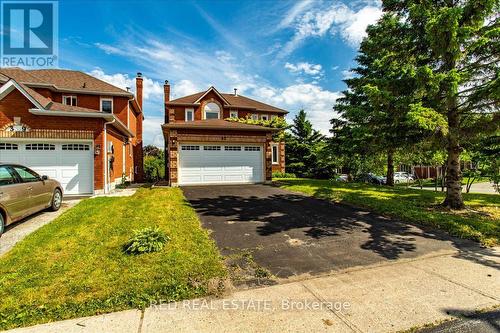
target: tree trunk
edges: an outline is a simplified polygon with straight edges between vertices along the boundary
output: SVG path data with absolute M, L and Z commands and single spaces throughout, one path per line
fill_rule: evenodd
M 394 151 L 391 149 L 389 149 L 387 153 L 387 170 L 386 185 L 389 186 L 394 186 L 394 160 L 393 162 L 394 155 Z
M 448 147 L 447 169 L 446 178 L 446 197 L 443 205 L 451 209 L 462 209 L 465 207 L 462 196 L 462 187 L 461 183 L 462 177 L 460 165 L 460 148 L 457 144 L 453 144 Z
M 461 183 L 462 177 L 460 163 L 460 154 L 462 150 L 460 143 L 460 116 L 458 108 L 458 88 L 454 84 L 453 78 L 449 78 L 448 87 L 448 91 L 446 91 L 445 104 L 446 108 L 448 125 L 447 144 L 447 150 L 448 154 L 447 161 L 446 190 L 446 197 L 442 205 L 451 209 L 462 209 L 465 207 L 462 196 L 462 187 Z M 456 55 L 451 51 L 453 48 L 450 44 L 446 47 L 451 50 L 445 54 L 444 59 L 444 69 L 447 71 L 449 76 L 452 71 L 457 70 Z M 446 42 L 450 43 L 451 38 Z

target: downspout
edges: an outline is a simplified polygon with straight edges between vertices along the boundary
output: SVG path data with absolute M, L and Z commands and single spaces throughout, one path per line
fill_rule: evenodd
M 108 124 L 112 124 L 114 123 L 116 119 L 114 117 L 111 121 L 107 122 L 104 123 L 104 194 L 106 194 L 109 192 L 108 189 L 108 162 L 107 153 L 108 155 L 107 142 L 107 126 Z

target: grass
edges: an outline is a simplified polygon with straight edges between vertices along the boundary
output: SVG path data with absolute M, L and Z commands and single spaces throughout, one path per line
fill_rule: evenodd
M 395 217 L 410 222 L 432 226 L 446 231 L 453 236 L 475 240 L 486 246 L 494 246 L 500 244 L 500 195 L 494 194 L 463 194 L 468 209 L 461 211 L 451 211 L 438 206 L 444 200 L 444 193 L 438 192 L 409 189 L 397 187 L 393 188 L 366 184 L 336 182 L 327 180 L 295 179 L 276 179 L 278 184 L 285 189 L 339 202 L 343 202 L 370 209 L 375 212 Z
M 180 189 L 150 189 L 142 188 L 132 197 L 103 197 L 84 200 L 52 222 L 33 233 L 18 244 L 0 260 L 0 330 L 52 321 L 84 316 L 132 308 L 144 308 L 154 301 L 171 301 L 202 296 L 216 292 L 227 273 L 221 257 L 214 243 L 201 225 L 196 214 L 186 201 Z M 160 252 L 140 255 L 123 254 L 122 247 L 133 234 L 133 230 L 157 226 L 171 238 Z

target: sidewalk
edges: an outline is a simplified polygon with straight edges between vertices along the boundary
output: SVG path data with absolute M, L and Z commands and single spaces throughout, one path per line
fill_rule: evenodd
M 317 332 L 395 332 L 453 318 L 458 315 L 481 309 L 487 309 L 500 305 L 500 248 L 479 250 L 472 252 L 444 252 L 411 260 L 403 260 L 378 266 L 364 267 L 330 275 L 263 288 L 238 291 L 223 299 L 197 300 L 152 306 L 144 311 L 132 310 L 92 317 L 77 319 L 14 330 L 9 332 L 131 332 L 135 333 L 158 332 Z
M 493 194 L 498 194 L 495 190 L 492 183 L 488 182 L 482 182 L 480 183 L 473 183 L 470 190 L 470 193 Z M 417 183 L 413 183 L 413 185 L 409 188 L 416 189 L 421 189 L 420 187 L 419 187 Z M 422 190 L 430 190 L 435 191 L 435 187 L 423 187 Z M 466 193 L 466 187 L 464 184 L 462 187 L 462 193 Z M 438 186 L 438 192 L 441 192 L 441 186 Z

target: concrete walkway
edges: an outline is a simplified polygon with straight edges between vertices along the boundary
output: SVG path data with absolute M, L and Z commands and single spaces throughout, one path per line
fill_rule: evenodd
M 470 193 L 492 194 L 499 194 L 495 190 L 492 183 L 488 182 L 482 182 L 480 183 L 473 183 L 470 189 Z M 421 188 L 415 183 L 414 185 L 409 188 L 416 189 L 430 190 L 435 191 L 435 187 L 425 187 Z M 463 193 L 465 193 L 466 189 L 466 188 L 465 184 L 462 188 Z M 438 192 L 441 192 L 441 188 L 442 187 L 438 186 Z
M 66 211 L 76 205 L 81 199 L 65 199 L 62 204 L 60 209 L 56 212 L 48 211 L 42 211 L 6 227 L 4 233 L 0 238 L 0 256 L 10 251 L 15 244 L 23 239 L 27 236 L 41 227 L 49 223 Z
M 500 248 L 459 252 L 439 252 L 423 257 L 400 260 L 380 265 L 356 268 L 330 275 L 263 288 L 238 291 L 223 299 L 201 299 L 183 302 L 155 305 L 143 311 L 132 310 L 92 317 L 70 320 L 15 330 L 11 332 L 131 332 L 135 333 L 156 332 L 367 332 L 395 332 L 439 321 L 447 320 L 472 311 L 500 306 Z

